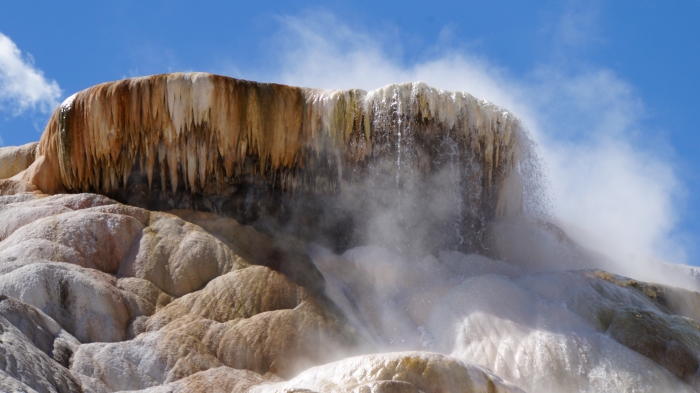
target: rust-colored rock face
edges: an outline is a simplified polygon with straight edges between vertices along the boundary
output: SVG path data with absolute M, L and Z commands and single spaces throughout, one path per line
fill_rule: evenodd
M 469 150 L 462 152 L 483 168 L 483 182 L 488 188 L 511 170 L 517 159 L 518 120 L 503 110 L 463 93 L 444 92 L 419 83 L 392 85 L 368 93 L 361 90 L 327 91 L 245 81 L 202 73 L 151 76 L 101 84 L 78 93 L 65 101 L 55 112 L 40 143 L 38 156 L 48 156 L 58 164 L 57 177 L 68 190 L 110 192 L 127 185 L 135 165 L 145 172 L 150 185 L 158 174 L 160 186 L 176 192 L 181 184 L 188 190 L 205 192 L 239 182 L 246 178 L 263 181 L 282 190 L 308 189 L 334 191 L 340 179 L 349 177 L 356 168 L 378 157 L 401 149 L 401 143 L 408 145 L 415 143 L 411 138 L 430 139 L 449 137 Z
M 54 113 L 41 140 L 36 163 L 22 176 L 46 192 L 97 192 L 132 205 L 161 210 L 180 208 L 211 211 L 269 230 L 280 230 L 342 248 L 374 238 L 368 231 L 385 232 L 384 225 L 414 229 L 414 233 L 443 233 L 445 238 L 432 243 L 461 242 L 462 248 L 476 248 L 484 223 L 494 217 L 521 209 L 522 183 L 514 179 L 523 149 L 529 155 L 526 137 L 516 117 L 495 106 L 464 93 L 445 92 L 420 83 L 393 85 L 369 92 L 360 90 L 328 91 L 252 82 L 202 73 L 154 75 L 101 84 L 78 93 L 66 100 Z M 417 215 L 426 204 L 436 211 Z M 405 243 L 405 239 L 383 239 L 389 243 Z M 309 212 L 316 220 L 312 229 L 309 223 Z M 379 212 L 387 216 L 375 223 Z M 447 206 L 459 208 L 446 214 Z

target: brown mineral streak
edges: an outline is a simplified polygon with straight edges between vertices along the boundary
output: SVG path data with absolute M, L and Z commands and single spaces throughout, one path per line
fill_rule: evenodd
M 340 91 L 308 89 L 275 84 L 252 82 L 203 73 L 176 73 L 128 79 L 100 84 L 77 93 L 54 112 L 40 141 L 38 156 L 44 156 L 48 167 L 58 164 L 61 183 L 67 190 L 109 192 L 125 185 L 136 162 L 147 175 L 151 186 L 156 167 L 160 168 L 163 190 L 167 180 L 174 192 L 181 180 L 186 189 L 196 193 L 209 183 L 248 178 L 261 179 L 284 190 L 297 189 L 299 170 L 330 170 L 326 160 L 336 158 L 339 174 L 343 168 L 361 164 L 383 153 L 376 146 L 377 138 L 394 140 L 399 129 L 392 121 L 396 118 L 419 129 L 418 133 L 429 135 L 440 132 L 464 138 L 476 160 L 481 164 L 486 188 L 490 189 L 493 181 L 500 182 L 514 166 L 518 158 L 518 144 L 512 133 L 518 128 L 518 119 L 495 106 L 464 93 L 443 92 L 419 82 L 388 86 L 373 91 L 351 90 Z M 329 159 L 320 159 L 321 153 L 328 154 Z

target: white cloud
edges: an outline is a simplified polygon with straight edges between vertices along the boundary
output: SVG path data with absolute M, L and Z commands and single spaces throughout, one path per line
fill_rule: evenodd
M 0 33 L 0 109 L 7 111 L 14 115 L 18 115 L 28 110 L 38 110 L 45 113 L 52 111 L 59 103 L 61 91 L 57 82 L 45 78 L 42 71 L 36 68 L 30 55 L 23 56 L 21 51 L 10 38 Z
M 685 261 L 683 249 L 671 234 L 678 220 L 677 201 L 682 193 L 682 186 L 676 176 L 672 162 L 661 153 L 647 148 L 640 138 L 646 134 L 642 126 L 643 104 L 631 86 L 612 72 L 603 68 L 590 68 L 572 73 L 560 64 L 536 69 L 528 77 L 517 79 L 485 59 L 463 51 L 446 51 L 432 60 L 406 65 L 385 49 L 394 46 L 365 31 L 353 30 L 329 14 L 311 14 L 302 18 L 284 17 L 284 42 L 280 56 L 281 68 L 273 80 L 294 85 L 323 88 L 355 88 L 372 89 L 391 83 L 419 80 L 447 90 L 463 90 L 507 108 L 521 117 L 534 136 L 546 165 L 553 201 L 553 216 L 582 242 L 627 261 L 631 253 L 644 256 L 675 261 Z

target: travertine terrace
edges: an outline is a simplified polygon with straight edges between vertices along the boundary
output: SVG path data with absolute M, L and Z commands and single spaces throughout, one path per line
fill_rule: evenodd
M 528 135 L 514 115 L 464 93 L 445 92 L 416 82 L 370 90 L 327 91 L 251 82 L 199 73 L 150 76 L 102 84 L 77 93 L 56 109 L 39 143 L 0 149 L 0 391 L 178 393 L 182 392 L 475 393 L 658 391 L 693 392 L 700 386 L 700 271 L 686 266 L 655 265 L 663 284 L 648 283 L 621 276 L 616 263 L 581 247 L 529 205 L 537 200 L 537 164 Z
M 128 79 L 94 86 L 68 98 L 54 113 L 41 140 L 38 154 L 56 162 L 56 178 L 66 190 L 110 192 L 125 186 L 136 165 L 147 174 L 150 185 L 157 170 L 161 173 L 161 187 L 176 191 L 181 183 L 186 190 L 199 191 L 213 185 L 235 182 L 251 176 L 283 190 L 309 189 L 319 191 L 334 190 L 340 178 L 347 178 L 353 169 L 398 149 L 402 131 L 406 142 L 411 137 L 429 140 L 447 137 L 464 146 L 484 170 L 483 181 L 488 189 L 509 171 L 517 158 L 517 119 L 506 111 L 464 93 L 446 92 L 418 83 L 391 85 L 368 93 L 362 90 L 328 91 L 252 82 L 202 73 L 185 73 Z M 316 184 L 316 178 L 325 178 L 329 183 Z
M 508 194 L 506 184 L 521 184 L 507 179 L 516 169 L 525 137 L 517 118 L 506 111 L 466 93 L 442 91 L 417 82 L 390 86 L 368 92 L 360 90 L 329 91 L 252 82 L 202 73 L 189 73 L 150 76 L 100 84 L 69 97 L 54 113 L 39 144 L 37 163 L 23 176 L 45 192 L 97 192 L 134 205 L 162 210 L 185 208 L 209 211 L 250 223 L 270 217 L 286 228 L 304 226 L 291 217 L 301 199 L 306 209 L 316 210 L 325 233 L 347 225 L 347 215 L 353 215 L 361 233 L 366 230 L 361 212 L 381 200 L 378 210 L 394 204 L 400 193 L 418 200 L 435 200 L 430 191 L 415 185 L 448 169 L 452 174 L 451 183 L 460 205 L 460 225 L 465 228 L 481 225 L 507 209 L 519 210 L 521 189 Z M 350 188 L 354 193 L 331 203 L 319 200 L 319 195 L 337 196 Z

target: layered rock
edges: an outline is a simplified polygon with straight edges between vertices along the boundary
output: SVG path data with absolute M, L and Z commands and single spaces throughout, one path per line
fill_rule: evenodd
M 0 294 L 0 386 L 5 390 L 47 392 L 73 392 L 80 391 L 82 385 L 79 376 L 66 369 L 73 352 L 81 343 L 61 328 L 61 326 L 48 316 L 37 309 L 19 301 Z
M 657 284 L 648 284 L 610 274 L 599 270 L 533 271 L 529 265 L 516 265 L 479 256 L 450 252 L 441 253 L 438 257 L 429 256 L 416 263 L 397 254 L 373 247 L 352 249 L 340 256 L 324 251 L 316 251 L 314 259 L 326 278 L 329 295 L 364 335 L 388 350 L 418 349 L 443 353 L 457 359 L 489 369 L 500 377 L 529 391 L 548 392 L 589 391 L 693 391 L 698 385 L 700 351 L 696 347 L 700 333 L 697 306 L 698 293 Z
M 328 91 L 243 81 L 204 73 L 153 75 L 102 84 L 70 96 L 54 113 L 39 144 L 37 161 L 18 178 L 31 181 L 45 192 L 98 192 L 137 206 L 165 210 L 176 208 L 201 210 L 226 215 L 269 231 L 282 231 L 317 241 L 322 239 L 339 250 L 370 239 L 387 232 L 381 226 L 388 221 L 400 232 L 410 227 L 417 236 L 431 231 L 445 234 L 431 246 L 457 243 L 465 248 L 482 247 L 480 235 L 485 223 L 497 216 L 522 210 L 522 181 L 517 177 L 531 165 L 529 141 L 516 117 L 495 106 L 464 93 L 442 91 L 420 83 L 393 85 L 369 92 L 360 90 Z M 378 212 L 392 214 L 380 223 L 373 222 Z M 415 207 L 427 204 L 434 207 L 424 211 Z M 394 241 L 407 243 L 405 237 Z
M 267 386 L 263 385 L 253 389 L 252 392 L 269 392 L 295 389 L 312 391 L 335 392 L 394 392 L 407 393 L 430 392 L 440 393 L 445 392 L 495 393 L 522 392 L 519 388 L 504 381 L 490 372 L 443 355 L 422 352 L 398 352 L 354 357 L 333 363 L 311 368 L 289 381 Z
M 12 177 L 28 168 L 35 160 L 38 143 L 35 142 L 16 147 L 14 146 L 4 147 L 0 147 L 0 179 L 6 179 Z
M 202 73 L 151 76 L 101 84 L 71 96 L 55 112 L 40 143 L 38 155 L 52 163 L 55 177 L 63 187 L 73 191 L 97 191 L 108 193 L 127 183 L 136 162 L 143 170 L 151 183 L 160 171 L 160 187 L 177 191 L 181 182 L 187 190 L 221 189 L 249 177 L 286 190 L 299 188 L 334 191 L 340 179 L 352 176 L 353 164 L 365 163 L 389 150 L 399 151 L 402 143 L 420 148 L 411 138 L 449 137 L 466 146 L 478 165 L 484 167 L 483 182 L 489 193 L 492 183 L 498 183 L 518 160 L 518 120 L 499 108 L 464 93 L 443 92 L 420 83 L 388 86 L 368 93 L 361 90 L 327 91 L 251 82 Z M 328 160 L 318 160 L 321 154 L 329 154 Z M 44 191 L 58 191 L 46 187 Z
M 204 74 L 175 74 L 125 80 L 96 86 L 71 97 L 55 112 L 38 147 L 38 156 L 27 169 L 0 183 L 0 390 L 36 392 L 239 392 L 440 392 L 695 391 L 700 384 L 700 284 L 686 285 L 686 289 L 637 281 L 599 269 L 614 266 L 577 245 L 554 225 L 525 215 L 537 192 L 529 177 L 536 168 L 527 137 L 512 114 L 463 93 L 444 92 L 419 83 L 388 86 L 374 91 L 325 91 L 256 83 Z M 675 275 L 688 275 L 689 268 L 677 268 Z
M 301 241 L 271 238 L 231 219 L 194 211 L 176 211 L 177 215 L 141 210 L 94 194 L 48 195 L 33 192 L 0 196 L 3 212 L 17 210 L 18 223 L 0 239 L 0 324 L 4 334 L 0 345 L 1 385 L 4 389 L 101 392 L 124 391 L 164 392 L 193 391 L 282 391 L 306 389 L 319 392 L 522 391 L 516 385 L 534 391 L 602 391 L 617 389 L 691 391 L 698 386 L 700 293 L 636 281 L 597 270 L 535 272 L 529 264 L 515 264 L 457 252 L 444 252 L 417 262 L 379 247 L 359 247 L 339 255 L 315 245 L 303 250 Z M 69 224 L 77 219 L 90 223 L 96 213 L 110 215 L 110 226 Z M 112 251 L 104 255 L 85 245 L 96 238 Z M 118 229 L 132 218 L 139 232 Z M 6 213 L 2 223 L 12 222 L 13 215 Z M 19 232 L 25 241 L 15 243 Z
M 32 193 L 0 196 L 1 218 L 5 231 L 0 242 L 0 294 L 26 310 L 10 319 L 19 328 L 36 325 L 25 318 L 38 318 L 50 335 L 25 331 L 17 339 L 34 340 L 39 359 L 53 356 L 57 367 L 69 367 L 80 375 L 66 382 L 41 382 L 57 389 L 69 382 L 76 384 L 65 391 L 91 390 L 88 385 L 102 389 L 143 388 L 180 379 L 197 372 L 228 365 L 263 373 L 273 372 L 286 376 L 328 358 L 327 350 L 333 346 L 347 347 L 357 341 L 352 329 L 341 323 L 342 318 L 324 299 L 318 283 L 307 290 L 269 267 L 250 264 L 223 243 L 200 227 L 165 213 L 154 213 L 120 204 L 98 195 L 86 194 L 48 196 Z M 293 254 L 280 249 L 272 258 L 253 261 L 279 269 L 286 265 Z M 26 384 L 24 374 L 43 373 L 31 369 L 22 371 L 4 368 L 8 375 Z M 247 227 L 248 240 L 256 236 L 264 243 L 267 237 Z M 132 368 L 134 375 L 124 380 L 124 370 Z M 71 345 L 61 347 L 55 343 L 66 341 Z M 249 356 L 242 356 L 246 345 Z M 34 390 L 41 385 L 29 384 Z M 11 350 L 7 355 L 18 356 Z
M 346 392 L 360 385 L 371 391 L 379 389 L 422 389 L 435 383 L 446 385 L 445 392 L 465 380 L 479 392 L 500 386 L 497 391 L 518 391 L 493 375 L 447 357 L 420 353 L 362 357 L 351 361 L 371 367 L 363 380 L 331 381 L 331 374 L 345 363 L 328 365 L 325 377 L 302 375 L 283 383 L 308 368 L 377 347 L 363 337 L 326 293 L 325 279 L 297 239 L 273 239 L 229 218 L 215 218 L 205 212 L 177 211 L 178 216 L 126 206 L 96 194 L 54 195 L 33 192 L 0 196 L 0 214 L 5 231 L 0 242 L 0 321 L 4 334 L 0 347 L 3 388 L 29 391 L 106 392 L 127 390 L 180 391 L 194 389 L 246 391 L 259 388 L 268 391 L 333 383 Z M 207 224 L 206 228 L 196 225 L 197 220 Z

